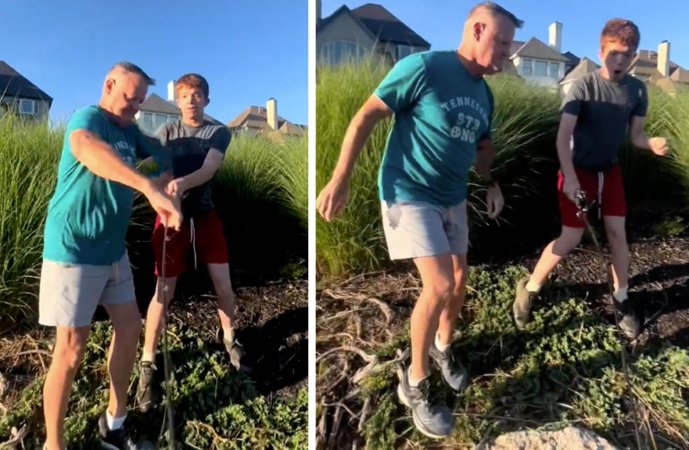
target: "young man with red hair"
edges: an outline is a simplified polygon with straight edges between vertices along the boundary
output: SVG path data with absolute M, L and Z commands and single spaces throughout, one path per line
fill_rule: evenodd
M 641 326 L 639 319 L 627 298 L 628 274 L 630 258 L 625 229 L 626 206 L 621 173 L 617 158 L 618 152 L 628 132 L 633 146 L 650 150 L 657 155 L 665 155 L 668 149 L 665 138 L 648 138 L 644 131 L 644 123 L 648 105 L 647 91 L 643 82 L 625 73 L 635 56 L 640 40 L 639 28 L 631 21 L 623 19 L 610 19 L 601 32 L 601 68 L 584 76 L 575 82 L 564 98 L 561 109 L 562 113 L 557 138 L 557 150 L 561 168 L 559 173 L 558 188 L 562 225 L 561 235 L 545 248 L 532 274 L 520 280 L 517 285 L 513 313 L 516 327 L 523 330 L 530 317 L 530 311 L 542 285 L 555 267 L 581 240 L 586 224 L 577 214 L 576 196 L 581 191 L 585 192 L 588 203 L 596 202 L 602 214 L 612 256 L 614 294 L 614 306 L 621 312 L 619 326 L 627 336 L 634 338 L 639 334 Z
M 231 283 L 227 247 L 222 224 L 212 201 L 212 180 L 221 165 L 231 139 L 230 130 L 223 125 L 214 124 L 204 118 L 204 109 L 209 103 L 209 84 L 201 75 L 190 73 L 179 78 L 175 85 L 176 101 L 182 116 L 181 120 L 166 123 L 155 134 L 171 154 L 174 179 L 167 186 L 166 191 L 174 197 L 181 199 L 184 222 L 179 232 L 168 230 L 165 279 L 162 278 L 162 250 L 165 231 L 159 217 L 156 221 L 152 239 L 156 261 L 156 273 L 158 277 L 156 291 L 147 311 L 145 335 L 137 397 L 140 409 L 146 411 L 152 403 L 151 384 L 155 368 L 154 359 L 163 321 L 164 301 L 169 303 L 174 295 L 177 279 L 187 268 L 187 256 L 189 249 L 193 251 L 193 261 L 205 262 L 218 299 L 218 313 L 223 334 L 223 341 L 232 363 L 237 369 L 247 369 L 242 346 L 234 337 L 235 314 L 235 297 Z

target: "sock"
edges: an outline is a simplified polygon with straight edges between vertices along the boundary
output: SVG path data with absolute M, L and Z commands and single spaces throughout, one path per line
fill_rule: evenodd
M 230 342 L 234 342 L 235 335 L 234 334 L 234 330 L 233 326 L 228 328 L 223 328 L 223 336 L 224 340 Z
M 149 352 L 144 350 L 142 356 L 141 361 L 144 362 L 149 362 L 154 363 L 155 361 L 155 352 Z
M 106 419 L 109 430 L 115 430 L 121 428 L 126 418 L 126 413 L 124 416 L 116 418 L 110 415 L 109 411 L 106 411 Z
M 449 343 L 447 344 L 442 344 L 439 339 L 439 335 L 440 334 L 436 333 L 435 338 L 435 346 L 439 351 L 443 352 L 449 347 Z
M 616 300 L 621 303 L 627 300 L 627 291 L 628 287 L 621 288 L 619 287 L 614 290 L 613 295 L 615 299 Z
M 428 377 L 424 377 L 422 378 L 417 380 L 412 378 L 411 373 L 411 367 L 409 367 L 408 372 L 408 381 L 410 386 L 413 387 L 418 387 L 419 383 Z
M 533 293 L 537 293 L 540 291 L 541 285 L 534 282 L 530 279 L 525 286 L 527 291 Z

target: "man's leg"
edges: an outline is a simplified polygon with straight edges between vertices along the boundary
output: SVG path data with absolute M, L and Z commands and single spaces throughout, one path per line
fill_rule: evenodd
M 51 363 L 45 381 L 43 391 L 43 401 L 46 432 L 46 450 L 65 449 L 63 433 L 64 424 L 71 388 L 79 365 L 83 357 L 87 340 L 90 330 L 90 326 L 78 327 L 57 326 L 56 331 L 56 339 Z
M 110 379 L 110 391 L 107 412 L 113 418 L 125 418 L 127 411 L 127 392 L 136 356 L 136 351 L 141 329 L 141 317 L 136 303 L 133 299 L 131 302 L 123 304 L 105 304 L 104 306 L 110 317 L 113 328 L 113 334 L 108 356 L 108 371 Z
M 455 287 L 455 282 L 452 257 L 449 253 L 443 255 L 415 258 L 414 262 L 422 280 L 422 292 L 417 300 L 411 316 L 411 358 L 410 381 L 412 385 L 430 375 L 428 360 L 428 352 L 438 330 L 441 314 L 444 309 L 449 309 L 449 303 L 452 298 Z

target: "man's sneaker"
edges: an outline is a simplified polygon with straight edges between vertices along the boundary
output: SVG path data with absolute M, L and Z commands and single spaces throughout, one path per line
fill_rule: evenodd
M 230 357 L 230 361 L 233 366 L 238 370 L 248 373 L 252 372 L 252 368 L 249 364 L 242 344 L 236 339 L 230 341 L 223 338 L 223 343 L 227 352 Z
M 136 395 L 137 407 L 143 412 L 147 412 L 153 403 L 152 388 L 152 383 L 156 367 L 151 361 L 142 361 L 140 365 L 139 380 Z
M 429 351 L 429 356 L 434 360 L 441 370 L 443 378 L 448 385 L 456 392 L 461 392 L 466 388 L 468 381 L 468 374 L 466 370 L 459 359 L 454 356 L 449 345 L 442 353 L 436 346 L 435 343 L 431 343 Z
M 430 384 L 428 378 L 421 381 L 417 387 L 413 387 L 409 385 L 408 374 L 407 368 L 403 368 L 398 386 L 397 393 L 401 402 L 412 410 L 413 421 L 417 429 L 426 436 L 437 439 L 441 439 L 447 437 L 451 433 L 453 426 L 453 417 L 449 408 L 444 404 L 433 404 L 430 395 Z
M 124 427 L 114 430 L 110 430 L 107 425 L 106 413 L 104 411 L 101 415 L 98 422 L 99 428 L 99 433 L 102 449 L 111 450 L 139 450 L 140 448 L 129 437 Z
M 617 324 L 626 336 L 631 339 L 635 338 L 640 334 L 641 328 L 640 320 L 632 306 L 629 299 L 622 302 L 617 301 L 613 296 L 613 304 L 617 311 L 616 320 L 620 320 Z
M 531 292 L 526 289 L 526 285 L 528 282 L 530 277 L 527 276 L 519 280 L 516 287 L 516 291 L 515 300 L 512 307 L 515 326 L 520 330 L 524 330 L 530 318 L 531 307 L 538 296 L 538 292 Z

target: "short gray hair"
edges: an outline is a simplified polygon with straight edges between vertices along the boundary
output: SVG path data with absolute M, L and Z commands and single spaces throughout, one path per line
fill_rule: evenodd
M 148 86 L 155 85 L 155 80 L 147 74 L 138 66 L 130 62 L 123 61 L 115 64 L 111 70 L 118 68 L 126 72 L 133 73 L 137 74 L 143 78 Z
M 471 9 L 469 16 L 470 17 L 479 9 L 484 8 L 490 12 L 492 16 L 498 15 L 502 15 L 508 18 L 516 28 L 521 28 L 525 22 L 516 17 L 515 15 L 506 9 L 496 3 L 490 1 L 486 1 L 478 4 Z

